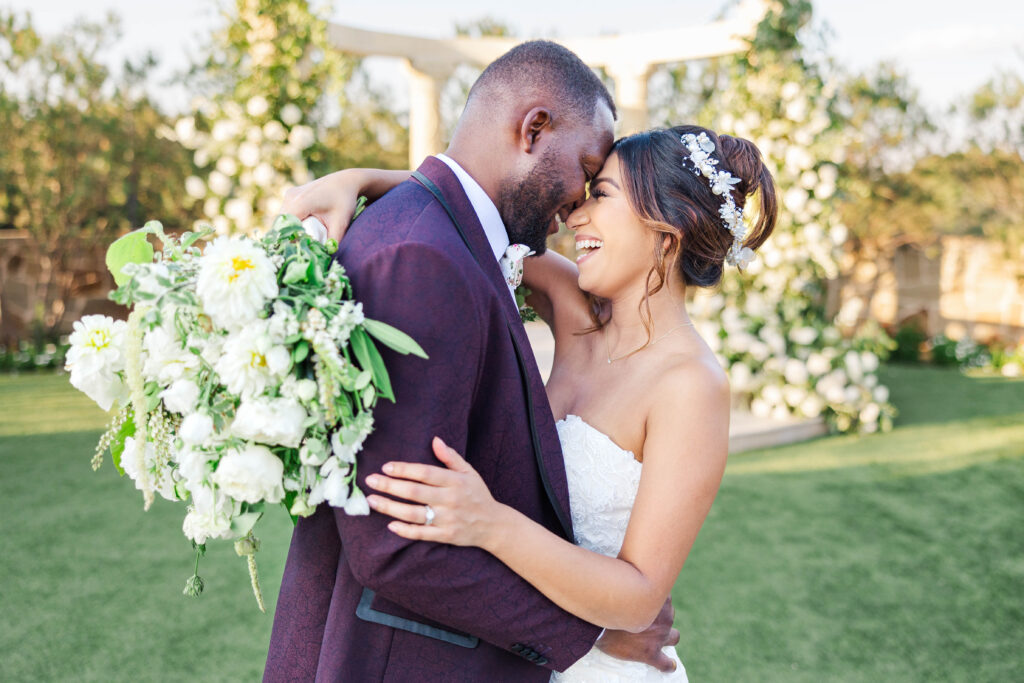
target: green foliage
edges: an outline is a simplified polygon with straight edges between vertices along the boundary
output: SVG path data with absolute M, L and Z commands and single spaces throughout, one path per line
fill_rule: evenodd
M 193 220 L 181 199 L 181 189 L 189 170 L 188 156 L 177 144 L 157 134 L 166 121 L 143 87 L 156 62 L 151 56 L 126 65 L 122 73 L 115 74 L 103 63 L 120 36 L 119 24 L 113 15 L 101 23 L 76 23 L 54 39 L 42 38 L 28 19 L 0 9 L 0 43 L 10 46 L 0 53 L 0 201 L 0 225 L 25 230 L 41 274 L 30 297 L 41 312 L 40 323 L 50 330 L 60 329 L 67 300 L 76 287 L 68 272 L 69 261 L 141 223 L 143 213 L 159 214 L 177 228 Z

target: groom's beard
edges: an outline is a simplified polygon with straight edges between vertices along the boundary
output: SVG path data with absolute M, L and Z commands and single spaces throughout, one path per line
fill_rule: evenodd
M 499 193 L 500 210 L 511 244 L 523 243 L 538 254 L 544 253 L 546 249 L 546 239 L 551 222 L 567 194 L 564 181 L 554 167 L 553 156 L 546 153 L 535 169 L 523 178 L 506 184 Z

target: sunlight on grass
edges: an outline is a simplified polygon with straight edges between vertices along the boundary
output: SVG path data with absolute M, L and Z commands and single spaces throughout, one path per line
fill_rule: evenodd
M 37 434 L 67 433 L 91 430 L 103 430 L 111 418 L 85 395 L 72 388 L 66 374 L 27 373 L 16 376 L 0 376 L 0 437 Z

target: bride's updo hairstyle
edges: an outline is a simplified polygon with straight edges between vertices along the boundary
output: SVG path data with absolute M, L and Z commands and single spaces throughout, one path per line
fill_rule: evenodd
M 634 213 L 651 229 L 669 238 L 669 248 L 663 249 L 664 237 L 656 240 L 653 253 L 654 265 L 649 273 L 642 312 L 646 323 L 649 319 L 648 297 L 664 287 L 672 272 L 678 270 L 685 286 L 714 287 L 720 282 L 734 238 L 720 212 L 725 202 L 724 197 L 713 192 L 710 180 L 698 172 L 682 136 L 705 134 L 715 145 L 709 156 L 718 162 L 715 170 L 727 172 L 739 181 L 730 188 L 735 207 L 743 211 L 747 227 L 741 246 L 756 250 L 772 233 L 777 218 L 778 204 L 774 182 L 756 146 L 746 139 L 722 135 L 698 126 L 685 125 L 642 132 L 617 140 L 610 153 L 617 154 L 626 197 Z M 758 206 L 747 206 L 747 199 L 755 195 Z M 605 323 L 594 315 L 598 329 Z
M 741 245 L 755 251 L 774 230 L 778 208 L 774 182 L 756 146 L 746 139 L 717 134 L 711 130 L 697 126 L 686 125 L 643 132 L 620 139 L 613 146 L 612 153 L 617 154 L 625 186 L 625 194 L 633 210 L 642 221 L 654 230 L 670 237 L 671 245 L 662 252 L 662 239 L 657 242 L 655 254 L 656 264 L 650 275 L 658 277 L 651 294 L 664 286 L 670 268 L 678 268 L 686 286 L 713 287 L 720 282 L 734 238 L 720 213 L 724 198 L 714 193 L 709 179 L 697 173 L 689 150 L 682 141 L 683 135 L 703 133 L 715 144 L 710 156 L 719 162 L 715 169 L 729 173 L 740 182 L 732 186 L 732 198 L 747 220 L 747 233 Z M 755 194 L 760 205 L 752 212 L 745 204 Z

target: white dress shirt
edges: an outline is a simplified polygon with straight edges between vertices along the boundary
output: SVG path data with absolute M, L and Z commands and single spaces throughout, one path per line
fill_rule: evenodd
M 510 244 L 506 228 L 495 204 L 479 184 L 454 160 L 443 154 L 437 154 L 436 158 L 445 163 L 454 173 L 460 182 L 482 226 L 496 262 L 501 260 Z M 514 298 L 514 290 L 509 286 L 510 292 Z

